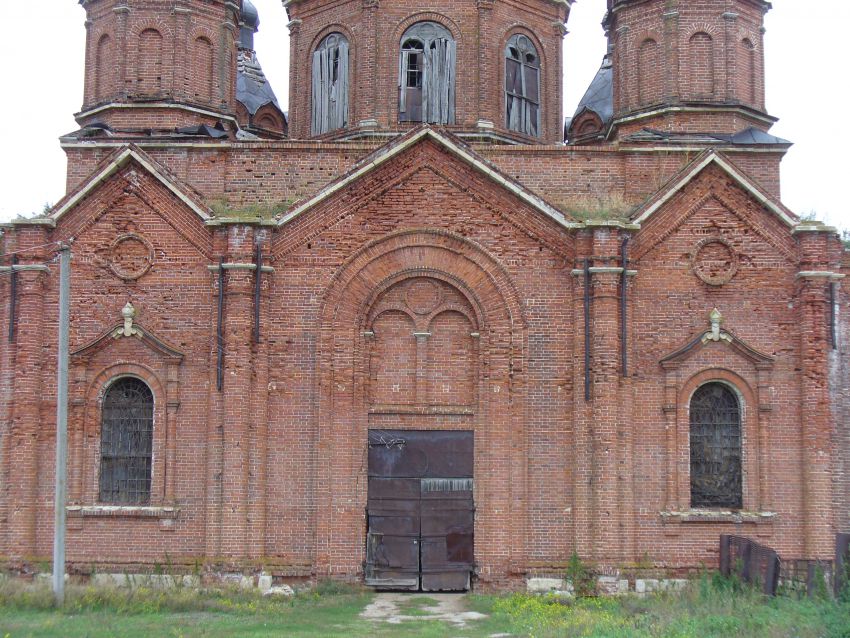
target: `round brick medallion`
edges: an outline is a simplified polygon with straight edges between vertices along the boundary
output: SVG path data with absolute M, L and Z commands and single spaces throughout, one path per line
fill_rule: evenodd
M 136 280 L 145 274 L 151 267 L 153 263 L 154 253 L 152 246 L 141 236 L 134 234 L 120 235 L 113 243 L 109 253 L 109 267 L 120 278 L 126 280 Z
M 441 300 L 441 291 L 436 282 L 425 279 L 418 279 L 411 283 L 408 287 L 405 293 L 405 301 L 408 307 L 415 313 L 421 315 L 427 315 L 437 307 Z
M 691 266 L 695 275 L 705 283 L 714 286 L 718 286 L 728 283 L 736 275 L 739 265 L 738 257 L 729 243 L 725 239 L 718 237 L 711 237 L 700 241 L 692 252 Z

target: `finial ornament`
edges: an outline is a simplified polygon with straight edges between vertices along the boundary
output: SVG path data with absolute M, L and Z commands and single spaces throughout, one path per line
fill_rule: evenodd
M 137 312 L 132 303 L 129 300 L 122 309 L 121 314 L 123 318 L 123 328 L 116 329 L 113 333 L 113 338 L 139 336 L 141 335 L 141 330 L 133 325 Z
M 720 341 L 721 337 L 720 327 L 723 321 L 723 316 L 717 308 L 714 308 L 709 315 L 711 330 L 710 340 L 715 341 Z

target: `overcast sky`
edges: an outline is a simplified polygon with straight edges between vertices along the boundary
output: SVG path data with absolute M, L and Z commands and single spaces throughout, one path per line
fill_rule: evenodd
M 782 164 L 783 200 L 795 213 L 806 215 L 814 212 L 817 218 L 850 230 L 850 208 L 845 190 L 850 180 L 850 163 L 846 149 L 850 148 L 850 131 L 843 117 L 850 97 L 846 27 L 850 19 L 850 3 L 843 0 L 808 0 L 804 3 L 777 0 L 766 21 L 767 103 L 769 112 L 780 119 L 771 132 L 795 143 Z M 66 161 L 56 138 L 77 128 L 72 116 L 81 107 L 84 36 L 84 12 L 76 0 L 28 0 L 24 2 L 4 2 L 5 35 L 0 41 L 4 89 L 0 109 L 4 128 L 0 150 L 0 221 L 37 211 L 63 197 Z M 571 114 L 598 67 L 606 46 L 600 25 L 606 0 L 577 0 L 572 11 L 565 43 L 565 113 Z M 280 0 L 253 0 L 260 13 L 261 27 L 255 43 L 260 60 L 283 106 L 287 103 L 288 59 L 287 18 Z

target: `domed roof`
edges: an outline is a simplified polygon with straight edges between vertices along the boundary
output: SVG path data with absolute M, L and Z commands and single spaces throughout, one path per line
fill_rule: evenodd
M 252 28 L 255 32 L 258 29 L 260 22 L 258 10 L 250 0 L 243 0 L 242 5 L 242 13 L 241 11 L 242 20 L 246 27 Z

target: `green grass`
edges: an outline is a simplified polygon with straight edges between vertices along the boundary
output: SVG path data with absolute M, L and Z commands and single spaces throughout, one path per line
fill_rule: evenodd
M 164 592 L 141 587 L 131 590 L 70 587 L 66 607 L 58 611 L 51 608 L 51 597 L 47 585 L 25 586 L 18 582 L 0 583 L 0 638 L 47 637 L 116 637 L 127 638 L 157 636 L 180 638 L 239 636 L 249 637 L 284 636 L 291 638 L 485 638 L 497 633 L 537 638 L 574 637 L 601 638 L 850 638 L 850 604 L 821 599 L 813 600 L 782 596 L 770 600 L 751 590 L 721 580 L 705 577 L 680 594 L 660 594 L 646 597 L 588 598 L 575 601 L 529 595 L 467 596 L 465 606 L 488 616 L 461 627 L 427 618 L 428 611 L 437 601 L 425 595 L 411 596 L 399 604 L 399 614 L 418 618 L 398 624 L 365 620 L 358 615 L 375 596 L 365 589 L 324 585 L 287 599 L 271 599 L 235 589 L 202 592 L 180 589 Z

